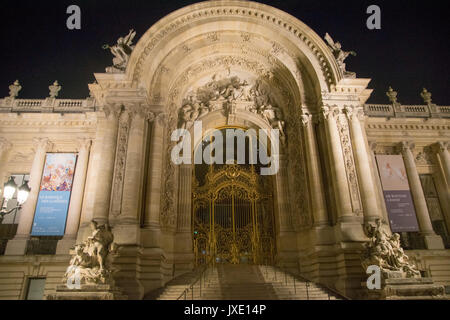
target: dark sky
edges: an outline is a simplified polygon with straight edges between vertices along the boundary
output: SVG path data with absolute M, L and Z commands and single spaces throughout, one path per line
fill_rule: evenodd
M 162 1 L 146 0 L 78 0 L 38 1 L 23 0 L 19 1 L 2 1 L 0 16 L 2 35 L 0 86 L 0 96 L 8 96 L 8 86 L 18 78 L 22 85 L 21 98 L 43 98 L 48 96 L 48 87 L 56 78 L 63 87 L 60 98 L 85 98 L 88 94 L 87 84 L 94 81 L 93 72 L 101 72 L 112 63 L 112 55 L 100 47 L 105 43 L 114 44 L 119 36 L 125 35 L 131 27 L 137 30 L 137 40 L 157 21 L 173 11 L 196 1 L 166 0 Z M 420 92 L 424 86 L 433 93 L 433 102 L 442 105 L 450 105 L 450 93 L 449 40 L 450 32 L 449 13 L 443 1 L 393 0 L 389 1 L 373 0 L 285 0 L 281 1 L 259 1 L 272 5 L 293 15 L 305 23 L 322 37 L 329 32 L 334 39 L 342 43 L 344 49 L 357 51 L 358 56 L 347 59 L 347 69 L 356 72 L 359 77 L 373 78 L 369 86 L 375 90 L 369 102 L 376 103 L 387 103 L 386 90 L 390 84 L 399 92 L 399 101 L 405 104 L 421 104 Z M 82 30 L 72 32 L 66 28 L 66 8 L 72 4 L 79 5 L 82 11 Z M 366 29 L 366 8 L 372 4 L 380 5 L 382 13 L 382 29 L 373 31 Z

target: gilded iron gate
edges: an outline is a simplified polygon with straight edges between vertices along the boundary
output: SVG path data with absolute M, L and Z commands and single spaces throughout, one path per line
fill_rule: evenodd
M 226 165 L 217 171 L 210 166 L 203 186 L 199 187 L 198 182 L 194 182 L 193 203 L 193 214 L 194 246 L 195 260 L 197 265 L 211 262 L 216 263 L 228 263 L 237 264 L 241 263 L 272 264 L 275 252 L 273 207 L 270 183 L 264 183 L 263 179 L 268 177 L 258 176 L 253 166 L 249 167 L 234 165 Z

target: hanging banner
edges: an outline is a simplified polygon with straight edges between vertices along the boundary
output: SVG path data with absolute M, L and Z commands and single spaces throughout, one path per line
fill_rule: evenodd
M 76 154 L 64 154 L 47 154 L 40 189 L 38 200 L 35 213 L 31 236 L 64 236 L 66 221 L 69 205 L 76 162 L 77 158 Z
M 379 174 L 381 179 L 384 196 L 390 222 L 391 228 L 393 232 L 414 232 L 419 231 L 414 205 L 411 194 L 403 158 L 401 155 L 378 155 L 376 156 Z

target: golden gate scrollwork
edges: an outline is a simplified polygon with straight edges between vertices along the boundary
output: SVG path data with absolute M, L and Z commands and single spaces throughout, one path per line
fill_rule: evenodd
M 208 263 L 206 262 L 241 264 L 239 263 L 272 264 L 275 253 L 275 237 L 272 198 L 272 190 L 269 183 L 264 183 L 264 177 L 258 175 L 253 166 L 224 165 L 217 170 L 210 166 L 203 185 L 199 187 L 197 182 L 194 178 L 193 207 L 194 253 L 196 265 Z

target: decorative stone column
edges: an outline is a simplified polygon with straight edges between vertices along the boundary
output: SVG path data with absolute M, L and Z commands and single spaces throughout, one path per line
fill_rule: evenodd
M 328 139 L 328 143 L 331 153 L 331 169 L 334 179 L 333 183 L 336 201 L 337 203 L 338 221 L 342 222 L 353 221 L 355 217 L 352 211 L 351 200 L 349 192 L 350 192 L 347 179 L 343 153 L 340 136 L 337 128 L 336 118 L 339 113 L 339 109 L 336 107 L 322 107 L 321 111 L 325 124 Z
M 91 152 L 86 183 L 80 227 L 77 240 L 81 241 L 90 234 L 89 222 L 93 219 L 102 224 L 107 222 L 108 218 L 110 203 L 112 182 L 114 169 L 118 127 L 118 119 L 122 109 L 122 104 L 111 104 L 103 107 L 104 113 L 98 112 L 98 121 L 95 141 Z
M 414 202 L 421 234 L 424 238 L 427 249 L 444 249 L 442 238 L 440 236 L 436 235 L 433 229 L 421 183 L 416 167 L 412 150 L 415 146 L 413 143 L 404 141 L 399 146 L 403 156 L 407 173 L 409 184 L 411 189 L 412 197 Z
M 76 167 L 76 171 L 74 177 L 69 208 L 68 213 L 64 238 L 59 241 L 57 247 L 56 254 L 69 254 L 70 247 L 71 249 L 76 241 L 77 234 L 80 223 L 80 219 L 86 179 L 90 148 L 91 148 L 92 140 L 88 139 L 79 139 L 78 142 L 79 148 Z
M 152 124 L 152 130 L 150 146 L 150 151 L 149 168 L 148 172 L 149 178 L 147 182 L 146 209 L 144 221 L 144 227 L 152 229 L 159 229 L 160 225 L 160 221 L 159 217 L 160 213 L 161 185 L 161 181 L 163 169 L 163 156 L 164 134 L 164 115 L 160 114 Z
M 21 211 L 19 223 L 16 235 L 13 240 L 9 240 L 6 248 L 5 255 L 24 255 L 26 250 L 28 239 L 30 238 L 30 234 L 34 218 L 35 210 L 37 204 L 40 187 L 45 161 L 47 151 L 51 148 L 52 145 L 48 138 L 40 138 L 34 139 L 34 143 L 36 146 L 36 150 L 30 173 L 30 178 L 29 185 L 31 189 L 27 200 L 23 206 Z
M 279 154 L 277 160 L 277 155 L 273 154 L 272 157 L 272 161 L 278 161 L 279 165 L 279 171 L 274 177 L 274 181 L 276 193 L 276 201 L 275 199 L 276 211 L 278 220 L 279 232 L 276 236 L 277 253 L 277 263 L 280 263 L 284 265 L 291 265 L 297 262 L 298 254 L 296 239 L 296 234 L 293 227 L 293 223 L 291 213 L 291 208 L 288 197 L 289 193 L 288 174 L 288 165 L 286 157 L 284 154 Z
M 355 157 L 356 166 L 359 179 L 359 183 L 361 187 L 361 195 L 364 211 L 364 218 L 367 223 L 383 217 L 377 202 L 376 187 L 373 177 L 368 154 L 368 149 L 361 126 L 361 122 L 364 118 L 364 112 L 362 107 L 353 108 L 349 107 L 345 107 L 345 112 L 348 118 Z
M 312 115 L 302 115 L 301 118 L 306 139 L 308 176 L 309 180 L 309 185 L 311 189 L 312 204 L 312 208 L 314 219 L 314 226 L 320 226 L 327 225 L 329 224 L 326 208 L 324 190 L 322 179 L 322 175 L 320 167 L 320 161 L 318 153 L 318 149 L 312 122 Z
M 277 202 L 276 200 L 278 215 L 278 219 L 280 232 L 289 232 L 293 230 L 292 220 L 290 214 L 290 206 L 286 196 L 289 194 L 288 187 L 288 182 L 287 163 L 285 155 L 281 154 L 278 155 L 279 167 L 279 171 L 275 177 L 276 194 Z M 274 161 L 278 160 L 275 159 L 276 155 L 272 155 Z
M 119 216 L 113 218 L 118 221 L 115 224 L 115 241 L 119 244 L 137 244 L 139 240 L 140 221 L 143 197 L 142 191 L 143 191 L 145 152 L 146 136 L 144 136 L 146 127 L 146 122 L 155 118 L 154 114 L 148 111 L 148 108 L 139 104 L 135 104 L 125 106 L 130 113 L 130 127 L 126 151 L 126 158 L 122 191 L 122 197 L 121 210 Z
M 178 274 L 182 272 L 188 272 L 193 266 L 194 260 L 194 256 L 192 242 L 191 216 L 192 214 L 191 204 L 192 194 L 192 174 L 193 166 L 188 164 L 182 164 L 177 166 L 178 176 L 178 194 L 177 217 L 177 225 L 176 234 L 174 238 L 174 246 L 173 251 L 176 264 L 175 270 Z
M 191 229 L 191 216 L 192 212 L 191 209 L 192 187 L 192 173 L 193 167 L 190 165 L 183 164 L 179 166 L 178 203 L 177 228 L 177 232 L 188 232 L 190 235 Z
M 5 181 L 6 183 L 7 177 L 5 177 L 5 169 L 7 161 L 7 155 L 9 150 L 11 149 L 12 145 L 10 142 L 3 138 L 0 138 L 0 198 L 2 199 L 4 185 Z
M 447 184 L 447 191 L 450 187 L 450 154 L 448 150 L 449 146 L 449 142 L 441 142 L 443 141 L 436 143 L 433 147 L 434 150 L 439 156 L 441 164 Z

